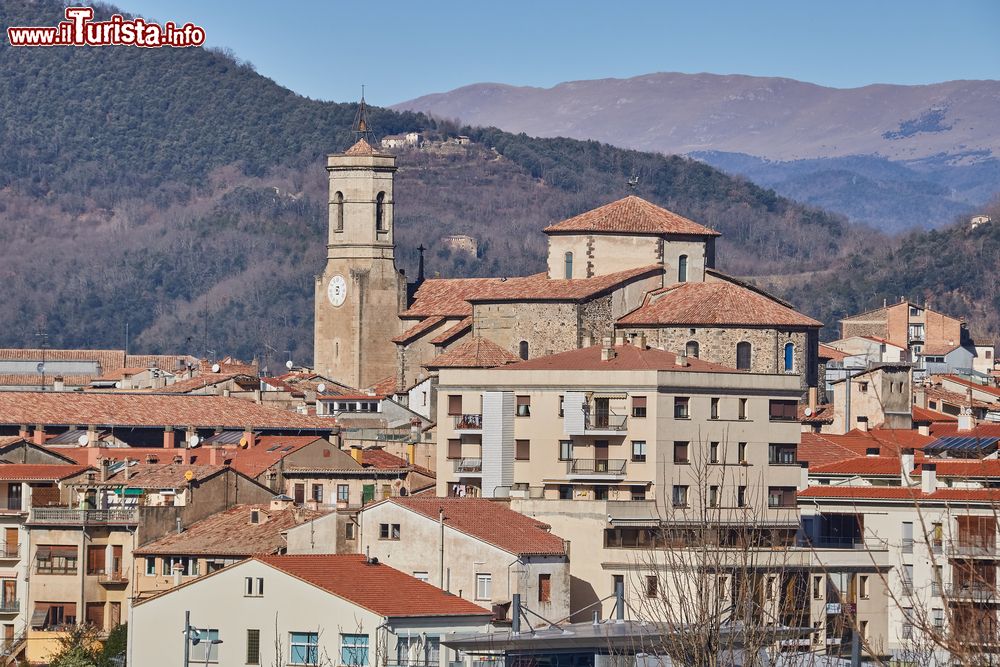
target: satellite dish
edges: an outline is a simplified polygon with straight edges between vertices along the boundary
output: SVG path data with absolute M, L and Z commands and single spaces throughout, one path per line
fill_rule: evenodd
M 212 365 L 211 369 L 213 373 L 219 373 L 221 369 L 221 366 L 217 363 L 216 363 Z
M 240 440 L 238 445 L 242 448 L 247 448 L 249 444 L 249 442 L 248 438 L 244 435 Z
M 190 470 L 189 470 L 184 473 L 184 477 L 186 481 L 190 482 L 194 477 L 194 473 Z
M 89 438 L 87 434 L 83 434 L 78 437 L 77 441 L 80 447 L 84 447 L 88 444 Z
M 199 436 L 193 434 L 188 440 L 188 448 L 194 448 L 199 444 L 200 440 Z
M 812 416 L 813 412 L 813 410 L 812 409 L 807 407 L 804 411 L 804 415 L 807 417 Z
M 285 365 L 287 369 L 291 370 L 294 366 L 293 362 L 290 360 L 288 360 Z
M 116 381 L 118 382 L 115 382 L 114 386 L 116 389 L 120 389 L 122 388 L 122 384 L 120 381 Z
M 320 383 L 317 387 L 317 392 L 320 393 L 325 393 L 326 389 L 326 387 L 325 383 Z
M 36 365 L 36 369 L 38 373 L 43 373 L 45 370 L 45 366 L 44 362 L 40 362 Z

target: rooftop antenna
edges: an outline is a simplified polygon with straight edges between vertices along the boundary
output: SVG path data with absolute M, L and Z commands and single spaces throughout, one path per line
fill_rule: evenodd
M 40 346 L 42 359 L 40 363 L 37 364 L 36 369 L 41 375 L 41 385 L 40 390 L 45 391 L 46 381 L 45 383 L 46 358 L 46 354 L 48 334 L 43 321 L 39 326 L 34 336 L 40 340 Z
M 639 182 L 639 178 L 637 175 L 633 174 L 628 180 L 627 182 L 630 192 L 634 192 Z

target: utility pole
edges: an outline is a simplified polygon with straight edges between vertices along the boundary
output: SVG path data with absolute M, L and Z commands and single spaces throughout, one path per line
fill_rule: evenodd
M 190 651 L 190 611 L 185 611 L 184 633 L 183 631 L 184 638 L 183 667 L 189 667 Z

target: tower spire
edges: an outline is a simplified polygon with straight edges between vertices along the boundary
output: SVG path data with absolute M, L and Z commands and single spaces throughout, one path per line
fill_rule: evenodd
M 357 141 L 364 140 L 368 143 L 373 145 L 375 141 L 374 135 L 369 128 L 368 117 L 368 109 L 365 98 L 365 86 L 362 84 L 362 93 L 354 121 L 353 130 Z
M 423 283 L 425 279 L 424 253 L 426 249 L 422 244 L 417 248 L 419 255 L 419 259 L 417 281 L 418 285 Z

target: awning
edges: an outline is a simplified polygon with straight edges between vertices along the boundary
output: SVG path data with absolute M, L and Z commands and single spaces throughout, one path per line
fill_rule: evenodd
M 131 488 L 127 488 L 123 489 L 117 488 L 113 490 L 115 495 L 134 496 L 139 496 L 143 495 L 144 491 L 143 489 Z
M 50 604 L 43 603 L 36 604 L 30 620 L 30 626 L 33 628 L 40 628 L 44 626 L 48 615 Z

